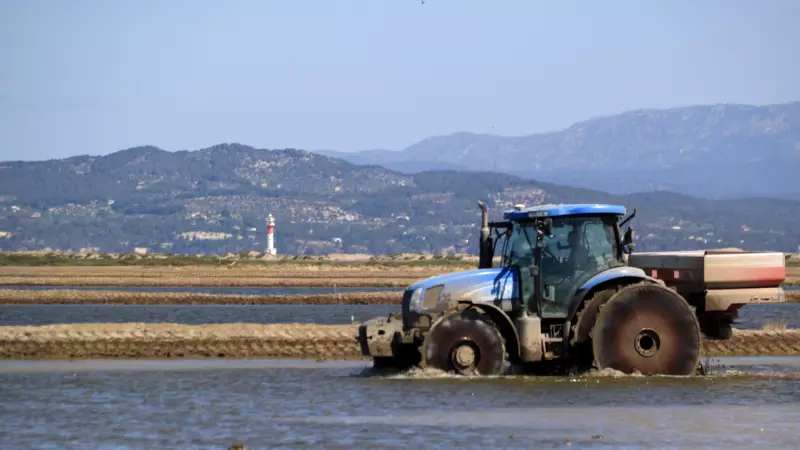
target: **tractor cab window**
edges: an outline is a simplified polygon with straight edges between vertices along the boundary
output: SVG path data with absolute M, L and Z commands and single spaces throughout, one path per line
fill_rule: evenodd
M 515 267 L 519 269 L 519 275 L 521 278 L 521 291 L 522 303 L 529 306 L 533 305 L 534 291 L 535 284 L 534 280 L 530 274 L 530 267 L 535 264 L 535 254 L 537 234 L 533 224 L 514 222 L 505 243 L 502 262 L 502 267 Z
M 572 298 L 573 291 L 595 273 L 621 263 L 621 259 L 616 238 L 615 217 L 595 216 L 554 218 L 553 235 L 543 237 L 546 245 L 542 251 L 541 273 L 542 299 L 541 311 L 542 317 L 563 317 L 567 315 Z
M 536 234 L 535 229 L 530 225 L 522 225 L 519 223 L 514 223 L 506 244 L 503 259 L 503 266 L 527 267 L 533 265 Z

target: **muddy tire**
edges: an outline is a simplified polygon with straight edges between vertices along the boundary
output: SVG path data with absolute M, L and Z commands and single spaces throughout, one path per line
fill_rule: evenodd
M 610 368 L 626 373 L 682 375 L 691 375 L 695 373 L 699 364 L 701 345 L 700 327 L 694 312 L 686 301 L 676 293 L 668 289 L 655 285 L 638 284 L 621 289 L 601 309 L 592 332 L 592 343 L 595 365 L 599 369 Z
M 595 293 L 591 298 L 586 300 L 582 309 L 578 311 L 572 337 L 570 353 L 572 357 L 574 368 L 581 372 L 589 370 L 593 367 L 594 361 L 593 351 L 591 337 L 591 333 L 595 325 L 600 308 L 617 292 L 617 286 L 601 291 Z
M 424 352 L 426 366 L 448 372 L 464 375 L 499 375 L 503 373 L 506 359 L 505 345 L 501 334 L 488 316 L 475 310 L 470 310 L 446 317 L 432 329 L 425 339 Z

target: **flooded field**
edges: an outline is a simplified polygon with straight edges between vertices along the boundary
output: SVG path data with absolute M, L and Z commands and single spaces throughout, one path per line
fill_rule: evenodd
M 190 306 L 160 305 L 0 305 L 0 326 L 17 325 L 46 325 L 72 323 L 123 323 L 128 322 L 193 324 L 254 323 L 261 324 L 286 323 L 348 324 L 354 321 L 360 322 L 376 316 L 388 315 L 391 311 L 400 311 L 400 305 L 194 305 Z
M 249 448 L 357 448 L 379 443 L 382 448 L 635 448 L 760 448 L 797 448 L 800 442 L 800 358 L 721 358 L 712 376 L 686 378 L 592 375 L 576 378 L 507 377 L 467 379 L 435 374 L 379 375 L 365 369 L 368 363 L 354 362 L 307 363 L 288 361 L 179 361 L 0 362 L 0 437 L 8 448 L 226 448 L 237 442 Z
M 0 305 L 0 325 L 44 325 L 70 323 L 119 323 L 128 322 L 197 324 L 210 323 L 256 323 L 260 324 L 287 323 L 347 324 L 353 320 L 358 322 L 377 316 L 383 316 L 400 309 L 400 305 Z M 800 328 L 800 303 L 774 305 L 749 305 L 741 308 L 738 329 L 760 329 L 767 323 L 785 322 L 787 328 Z
M 218 287 L 208 286 L 204 287 L 180 286 L 128 286 L 124 287 L 114 286 L 69 286 L 68 289 L 72 291 L 102 291 L 158 293 L 163 292 L 188 293 L 198 293 L 240 295 L 298 295 L 333 294 L 355 292 L 402 292 L 404 288 L 378 287 Z M 3 289 L 29 291 L 52 290 L 64 290 L 65 286 L 3 286 Z

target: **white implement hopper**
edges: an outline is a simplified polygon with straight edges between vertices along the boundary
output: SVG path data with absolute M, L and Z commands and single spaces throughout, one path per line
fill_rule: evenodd
M 785 255 L 780 252 L 757 252 L 710 250 L 693 251 L 653 252 L 634 253 L 629 256 L 629 265 L 643 269 L 649 275 L 662 281 L 685 297 L 696 301 L 701 296 L 705 297 L 703 302 L 705 311 L 724 311 L 735 305 L 755 303 L 779 303 L 785 301 L 784 292 L 780 287 L 786 276 Z

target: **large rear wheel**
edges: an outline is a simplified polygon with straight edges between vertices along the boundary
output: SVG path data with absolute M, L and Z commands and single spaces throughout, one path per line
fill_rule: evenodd
M 624 288 L 614 295 L 601 309 L 592 332 L 592 342 L 595 364 L 598 369 L 610 368 L 627 373 L 639 372 L 644 374 L 690 375 L 695 373 L 699 364 L 701 343 L 700 329 L 696 316 L 687 302 L 675 292 L 657 285 L 639 284 Z
M 504 341 L 501 334 L 488 316 L 473 309 L 446 317 L 440 323 L 436 325 L 426 337 L 423 349 L 426 366 L 449 372 L 465 375 L 498 375 L 503 373 L 506 358 Z

